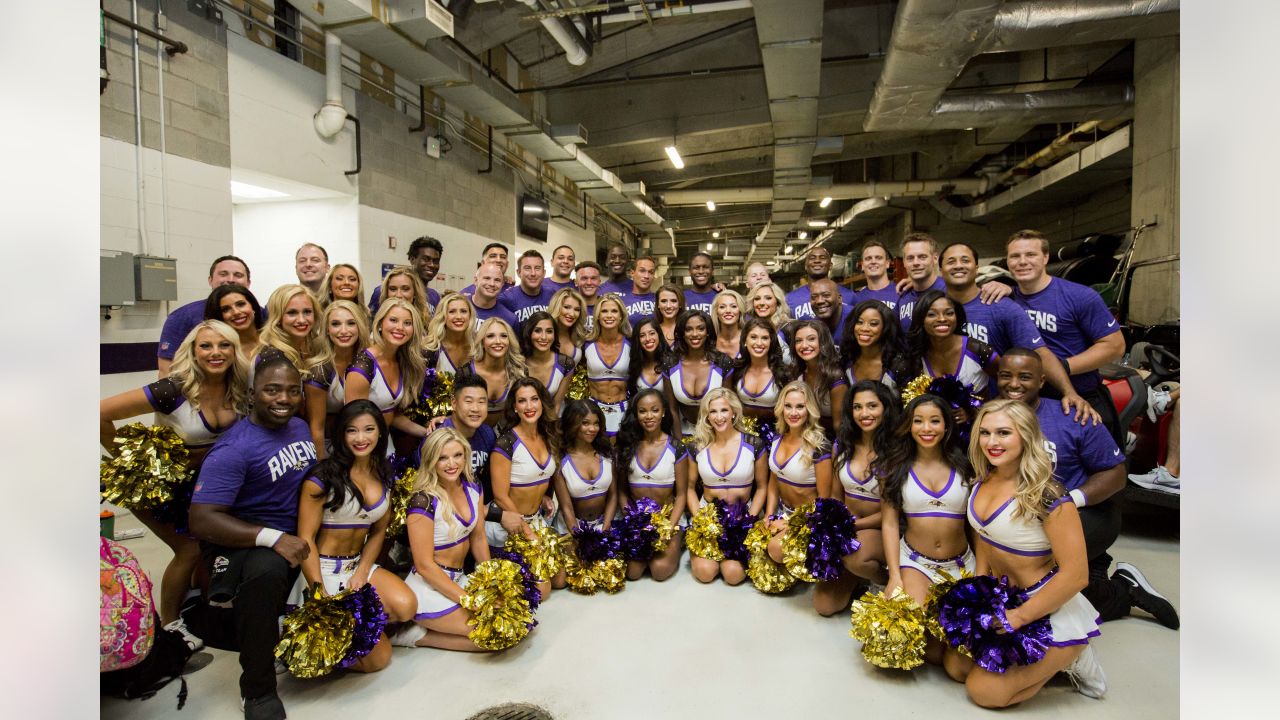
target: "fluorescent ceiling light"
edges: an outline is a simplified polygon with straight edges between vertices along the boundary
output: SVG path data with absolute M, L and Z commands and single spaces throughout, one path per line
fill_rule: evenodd
M 831 203 L 833 199 L 829 196 L 823 197 L 819 204 L 819 208 L 827 208 Z
M 674 145 L 665 147 L 665 151 L 673 165 L 678 169 L 683 169 L 685 165 L 675 146 Z
M 719 238 L 721 234 L 720 231 L 717 230 L 712 232 L 712 234 L 711 234 L 713 238 Z
M 714 250 L 715 246 L 715 244 L 711 242 L 708 242 L 706 246 L 706 251 L 710 251 Z
M 774 266 L 776 265 L 776 261 L 774 260 L 770 260 L 765 263 L 769 266 Z
M 827 227 L 828 223 L 824 220 L 808 220 L 808 226 L 816 228 Z
M 288 193 L 233 180 L 229 182 L 232 196 L 237 198 L 252 199 L 265 199 L 289 197 Z
M 787 244 L 784 249 L 784 253 L 790 255 L 794 249 L 793 245 Z
M 801 240 L 806 240 L 808 236 L 808 235 L 807 231 L 800 231 L 798 234 L 798 238 Z
M 706 203 L 708 210 L 713 211 L 716 209 L 716 205 L 714 201 L 708 200 Z

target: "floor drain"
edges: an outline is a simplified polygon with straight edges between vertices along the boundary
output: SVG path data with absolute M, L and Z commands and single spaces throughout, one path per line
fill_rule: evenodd
M 524 703 L 508 703 L 482 710 L 471 716 L 466 720 L 553 720 L 553 716 L 545 710 L 535 705 Z

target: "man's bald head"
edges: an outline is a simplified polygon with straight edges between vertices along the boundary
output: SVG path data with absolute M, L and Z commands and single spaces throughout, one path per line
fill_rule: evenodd
M 809 283 L 811 308 L 817 318 L 829 323 L 833 318 L 838 320 L 843 300 L 837 284 L 829 278 L 822 278 Z

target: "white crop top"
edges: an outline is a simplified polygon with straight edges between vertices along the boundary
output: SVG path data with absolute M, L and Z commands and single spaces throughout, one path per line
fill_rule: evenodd
M 924 373 L 931 377 L 938 377 L 945 374 L 952 374 L 961 382 L 970 388 L 974 394 L 985 397 L 990 379 L 985 370 L 986 365 L 998 356 L 989 346 L 963 335 L 961 352 L 958 367 L 952 369 L 940 368 L 941 373 L 931 367 L 926 356 L 922 362 Z
M 545 385 L 548 395 L 554 398 L 561 384 L 567 377 L 565 367 L 569 361 L 567 357 L 557 353 L 554 360 L 550 379 Z
M 837 474 L 845 496 L 856 500 L 881 503 L 879 482 L 877 477 L 869 471 L 866 479 L 858 479 L 851 470 L 852 456 L 849 462 L 844 463 L 838 470 Z
M 803 445 L 784 460 L 780 460 L 778 453 L 782 440 L 780 436 L 773 440 L 770 448 L 768 464 L 770 469 L 778 478 L 780 482 L 797 487 L 807 488 L 816 487 L 816 464 L 820 461 L 831 457 L 830 447 L 821 447 L 814 450 L 811 455 L 811 462 L 807 465 L 802 462 L 800 455 Z
M 437 372 L 448 372 L 457 374 L 458 366 L 453 362 L 443 344 L 435 354 L 435 362 L 434 366 Z
M 482 498 L 482 491 L 479 485 L 463 480 L 463 487 L 467 499 L 466 518 L 462 514 L 464 509 L 455 507 L 451 517 L 439 518 L 437 514 L 438 500 L 434 497 L 420 492 L 415 494 L 410 500 L 409 514 L 419 514 L 434 520 L 434 549 L 438 551 L 458 545 L 466 539 L 480 519 L 478 513 Z
M 356 372 L 365 377 L 369 383 L 368 399 L 374 403 L 383 413 L 393 412 L 398 404 L 403 391 L 403 371 L 398 379 L 397 387 L 392 391 L 378 363 L 366 349 L 362 351 L 354 358 L 346 373 Z
M 698 450 L 695 457 L 700 477 L 705 487 L 726 489 L 747 488 L 752 487 L 755 477 L 755 462 L 762 450 L 762 442 L 755 436 L 740 435 L 740 444 L 732 464 L 725 469 L 715 468 L 711 460 L 709 447 Z
M 512 464 L 509 482 L 510 487 L 530 487 L 546 484 L 555 473 L 556 463 L 549 452 L 544 464 L 538 462 L 513 429 L 497 440 L 493 451 L 508 458 Z
M 1017 518 L 1009 507 L 1015 500 L 1011 497 L 984 520 L 980 519 L 974 507 L 974 500 L 982 483 L 975 484 L 970 494 L 967 513 L 969 525 L 975 530 L 981 539 L 991 545 L 1004 551 L 1018 555 L 1036 557 L 1050 555 L 1052 552 L 1050 543 L 1044 531 L 1042 521 L 1026 518 Z M 1071 502 L 1068 497 L 1054 503 L 1053 507 L 1064 501 Z
M 647 389 L 661 389 L 664 377 L 661 373 L 658 374 L 657 379 L 652 384 L 647 380 L 643 371 L 638 373 L 636 381 L 637 391 Z
M 597 343 L 593 341 L 586 344 L 584 348 L 584 359 L 586 364 L 588 381 L 608 381 L 612 380 L 627 381 L 629 376 L 630 366 L 630 341 L 623 337 L 619 355 L 612 365 L 606 364 L 600 356 Z
M 585 478 L 578 470 L 569 455 L 565 455 L 561 461 L 561 472 L 566 484 L 570 497 L 576 500 L 584 500 L 605 495 L 613 480 L 612 465 L 608 458 L 599 457 L 600 467 L 596 476 L 591 479 Z
M 735 389 L 740 400 L 744 406 L 752 407 L 770 410 L 774 408 L 780 393 L 780 389 L 771 374 L 768 383 L 758 394 L 753 394 L 745 388 L 745 377 L 738 381 Z
M 326 507 L 323 511 L 321 528 L 342 529 L 370 528 L 387 513 L 388 505 L 388 490 L 384 487 L 378 500 L 371 506 L 365 506 L 359 493 L 347 491 L 344 503 L 338 508 L 333 510 Z M 308 480 L 323 490 L 324 486 L 319 479 L 311 476 Z M 326 496 L 325 502 L 329 502 L 330 496 Z
M 902 492 L 903 513 L 908 517 L 940 517 L 956 519 L 965 519 L 969 489 L 957 475 L 956 471 L 952 468 L 947 483 L 939 493 L 935 494 L 926 488 L 913 470 L 909 470 L 909 481 L 905 483 Z
M 303 383 L 326 391 L 326 413 L 330 415 L 337 414 L 345 404 L 345 375 L 336 373 L 332 365 L 327 365 Z
M 674 447 L 669 438 L 667 444 L 659 458 L 652 467 L 646 467 L 638 460 L 638 453 L 633 455 L 630 461 L 630 483 L 631 487 L 671 488 L 675 486 L 677 464 L 686 454 L 682 444 Z
M 681 361 L 670 369 L 667 376 L 671 383 L 673 394 L 678 403 L 683 405 L 697 407 L 705 394 L 711 390 L 723 386 L 724 372 L 714 363 L 709 363 L 709 369 L 707 385 L 701 392 L 695 395 L 689 393 L 685 387 L 683 381 Z
M 201 448 L 211 446 L 229 426 L 221 428 L 213 427 L 199 410 L 195 409 L 183 394 L 177 382 L 170 378 L 164 378 L 143 387 L 143 392 L 156 414 L 156 420 L 159 425 L 171 428 L 183 441 L 188 448 Z
M 878 380 L 896 394 L 898 389 L 895 381 L 892 375 L 886 370 Z M 857 383 L 858 379 L 854 377 L 852 366 L 846 369 L 845 375 L 848 381 L 851 386 Z

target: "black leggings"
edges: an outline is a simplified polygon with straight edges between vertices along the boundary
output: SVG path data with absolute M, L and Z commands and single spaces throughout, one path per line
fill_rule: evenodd
M 1131 602 L 1128 583 L 1119 579 L 1111 579 L 1109 573 L 1112 557 L 1107 552 L 1117 539 L 1121 529 L 1121 514 L 1117 505 L 1109 499 L 1096 505 L 1087 506 L 1079 510 L 1088 555 L 1089 583 L 1082 593 L 1098 612 L 1102 622 L 1122 618 L 1130 614 Z

